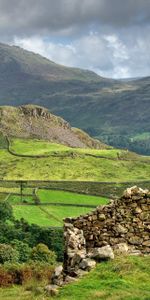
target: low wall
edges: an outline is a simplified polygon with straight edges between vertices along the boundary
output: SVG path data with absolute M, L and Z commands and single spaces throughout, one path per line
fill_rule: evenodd
M 64 272 L 71 275 L 77 270 L 78 270 L 81 263 L 88 255 L 91 250 L 109 245 L 110 245 L 113 250 L 119 244 L 127 244 L 130 253 L 135 251 L 142 254 L 150 254 L 150 192 L 134 186 L 125 190 L 122 197 L 118 200 L 112 201 L 109 205 L 97 207 L 95 210 L 88 214 L 77 218 L 69 218 L 65 219 L 64 232 L 65 242 L 64 265 Z

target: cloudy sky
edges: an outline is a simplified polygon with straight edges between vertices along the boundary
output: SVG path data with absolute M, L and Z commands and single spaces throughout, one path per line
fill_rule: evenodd
M 56 62 L 69 66 L 78 67 L 93 70 L 103 77 L 123 78 L 145 76 L 150 76 L 150 0 L 54 0 L 0 0 L 0 41 L 11 44 L 15 44 L 27 49 L 43 55 Z

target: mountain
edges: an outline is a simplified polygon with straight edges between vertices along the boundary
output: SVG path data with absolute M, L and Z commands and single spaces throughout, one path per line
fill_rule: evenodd
M 72 147 L 87 148 L 87 147 L 91 148 L 102 149 L 108 147 L 99 141 L 92 139 L 89 135 L 82 131 L 76 128 L 71 128 L 70 124 L 61 118 L 54 115 L 49 112 L 48 109 L 39 106 L 29 105 L 24 106 L 16 107 L 6 106 L 0 106 L 0 133 L 4 136 L 10 137 L 25 138 L 33 138 L 52 141 L 53 142 L 62 144 L 67 145 Z
M 100 77 L 93 72 L 76 68 L 70 68 L 56 64 L 49 60 L 38 55 L 15 46 L 11 46 L 0 44 L 0 105 L 17 105 L 34 104 L 46 107 L 53 113 L 59 115 L 67 120 L 73 126 L 81 128 L 93 136 L 111 145 L 128 148 L 143 154 L 150 155 L 150 123 L 149 119 L 150 111 L 150 77 L 127 81 L 119 81 Z

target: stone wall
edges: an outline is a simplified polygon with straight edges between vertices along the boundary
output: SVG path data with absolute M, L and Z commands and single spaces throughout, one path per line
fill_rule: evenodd
M 65 241 L 64 264 L 64 273 L 75 277 L 82 270 L 90 269 L 94 266 L 93 257 L 109 258 L 113 258 L 113 253 L 116 248 L 133 254 L 150 254 L 150 192 L 135 186 L 124 191 L 123 195 L 119 200 L 113 201 L 108 205 L 104 206 L 100 206 L 90 213 L 86 215 L 75 218 L 69 218 L 65 219 L 64 231 Z

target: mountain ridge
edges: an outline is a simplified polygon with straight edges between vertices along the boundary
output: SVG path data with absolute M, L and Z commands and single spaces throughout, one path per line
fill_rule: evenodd
M 127 82 L 124 82 L 112 79 L 103 78 L 92 72 L 75 68 L 71 68 L 58 65 L 39 55 L 15 46 L 9 46 L 1 44 L 0 47 L 0 105 L 9 105 L 18 106 L 28 104 L 40 105 L 49 109 L 53 113 L 60 116 L 70 122 L 72 127 L 78 127 L 85 131 L 97 139 L 99 139 L 106 143 L 116 147 L 122 147 L 143 154 L 150 155 L 150 124 L 149 120 L 150 110 L 150 77 L 143 78 Z

